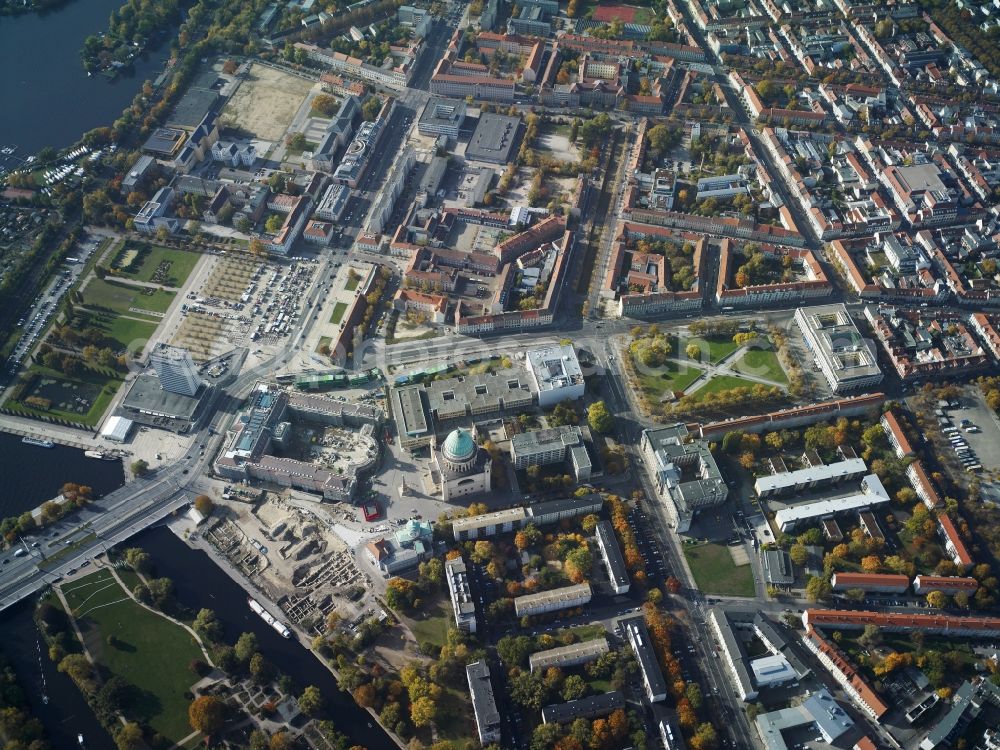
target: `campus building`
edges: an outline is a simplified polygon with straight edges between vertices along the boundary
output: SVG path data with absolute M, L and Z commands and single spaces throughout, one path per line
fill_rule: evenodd
M 585 389 L 584 379 L 574 348 L 571 344 L 562 344 L 528 351 L 526 355 L 526 366 L 533 385 L 538 395 L 538 403 L 540 407 L 548 409 L 563 401 L 583 398 Z
M 878 366 L 875 352 L 863 338 L 850 316 L 845 305 L 839 303 L 797 309 L 794 318 L 801 332 L 806 345 L 813 355 L 814 359 L 834 393 L 843 393 L 848 391 L 869 388 L 881 382 L 883 374 Z
M 679 424 L 673 426 L 644 430 L 642 434 L 641 447 L 647 470 L 661 500 L 672 504 L 676 511 L 678 532 L 686 531 L 697 512 L 706 508 L 717 506 L 725 502 L 728 490 L 714 457 L 709 449 L 707 441 L 699 440 L 688 440 L 689 434 L 686 426 Z

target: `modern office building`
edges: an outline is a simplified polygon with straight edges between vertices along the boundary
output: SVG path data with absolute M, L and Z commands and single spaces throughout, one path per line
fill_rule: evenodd
M 477 620 L 474 601 L 472 596 L 470 580 L 464 560 L 459 556 L 445 561 L 445 573 L 453 609 L 456 627 L 462 632 L 473 633 L 477 632 Z
M 665 700 L 667 692 L 666 684 L 654 649 L 651 643 L 650 637 L 642 616 L 622 620 L 621 623 L 638 662 L 647 698 L 651 703 L 657 703 Z
M 518 617 L 534 615 L 577 607 L 589 603 L 591 599 L 592 593 L 590 583 L 583 583 L 517 597 L 514 600 L 515 612 Z
M 500 718 L 490 677 L 489 667 L 485 660 L 481 660 L 466 666 L 467 677 L 480 743 L 484 746 L 493 743 L 497 743 L 501 740 L 500 723 Z
M 157 373 L 163 390 L 187 396 L 194 396 L 197 392 L 201 385 L 201 378 L 188 350 L 178 347 L 160 344 L 150 353 L 150 364 Z
M 610 584 L 616 594 L 623 594 L 628 592 L 630 588 L 630 580 L 612 523 L 606 520 L 600 520 L 595 529 L 598 546 L 608 572 Z
M 580 365 L 573 346 L 569 344 L 565 344 L 530 350 L 526 353 L 526 361 L 528 372 L 537 393 L 539 406 L 543 408 L 550 408 L 562 401 L 584 397 L 585 384 Z
M 871 387 L 882 381 L 883 375 L 878 365 L 874 348 L 864 340 L 843 303 L 796 309 L 794 318 L 802 334 L 805 343 L 832 390 L 837 394 Z
M 432 96 L 428 100 L 421 113 L 418 123 L 418 132 L 425 136 L 435 136 L 444 135 L 453 139 L 457 139 L 466 117 L 466 102 L 459 99 L 450 99 Z

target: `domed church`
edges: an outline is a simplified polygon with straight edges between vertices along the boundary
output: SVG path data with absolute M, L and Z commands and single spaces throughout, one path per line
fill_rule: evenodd
M 439 447 L 436 442 L 432 447 L 432 458 L 434 470 L 442 499 L 447 502 L 453 499 L 490 491 L 491 485 L 491 468 L 492 462 L 486 450 L 477 445 L 475 439 L 469 431 L 459 427 L 450 433 Z

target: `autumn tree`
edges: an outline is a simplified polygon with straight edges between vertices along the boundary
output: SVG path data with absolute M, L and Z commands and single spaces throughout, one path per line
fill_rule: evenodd
M 194 699 L 189 706 L 188 712 L 189 722 L 192 728 L 207 735 L 212 735 L 222 728 L 226 719 L 226 705 L 220 698 L 210 695 L 204 695 Z
M 202 494 L 196 497 L 194 501 L 194 507 L 201 515 L 206 517 L 210 515 L 214 508 L 214 504 L 209 496 Z
M 932 591 L 927 594 L 926 599 L 929 606 L 939 609 L 942 609 L 948 605 L 948 596 L 944 593 L 940 591 Z
M 308 716 L 314 717 L 322 712 L 325 704 L 325 700 L 318 687 L 310 685 L 305 688 L 298 699 L 298 704 L 301 711 Z
M 146 747 L 143 737 L 143 732 L 141 726 L 134 722 L 128 722 L 120 727 L 113 737 L 118 750 L 141 750 Z

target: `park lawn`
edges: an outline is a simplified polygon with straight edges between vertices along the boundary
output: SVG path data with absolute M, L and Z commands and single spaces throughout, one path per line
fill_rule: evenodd
M 176 296 L 174 292 L 157 289 L 151 294 L 143 294 L 144 289 L 124 283 L 100 279 L 95 277 L 89 281 L 83 293 L 84 305 L 109 309 L 122 314 L 129 313 L 131 307 L 152 312 L 166 312 Z
M 332 310 L 330 318 L 330 323 L 335 324 L 339 324 L 348 307 L 348 304 L 344 302 L 337 302 Z
M 788 380 L 784 370 L 775 352 L 770 350 L 762 349 L 748 349 L 733 365 L 733 369 L 739 372 L 750 374 L 783 384 L 787 384 Z
M 430 604 L 425 604 L 422 608 L 419 620 L 411 616 L 405 616 L 405 621 L 418 643 L 429 642 L 439 647 L 445 645 L 448 628 L 452 620 L 450 602 L 443 597 Z
M 561 642 L 562 637 L 568 632 L 572 632 L 576 637 L 578 643 L 595 639 L 606 636 L 607 632 L 604 626 L 600 624 L 593 624 L 567 628 L 561 628 L 549 632 L 555 639 Z
M 738 349 L 739 345 L 735 344 L 731 338 L 708 337 L 708 338 L 695 337 L 678 342 L 678 346 L 675 350 L 679 356 L 685 351 L 687 346 L 692 343 L 699 345 L 703 349 L 707 348 L 709 357 L 710 364 L 717 364 Z
M 743 387 L 750 388 L 758 384 L 756 382 L 747 380 L 736 376 L 724 375 L 716 375 L 706 384 L 691 394 L 698 400 L 702 399 L 704 395 Z
M 683 545 L 684 553 L 698 588 L 704 593 L 731 596 L 754 597 L 755 591 L 751 565 L 735 566 L 727 546 L 711 543 L 704 543 L 696 545 Z
M 46 378 L 69 384 L 90 385 L 100 385 L 101 389 L 87 413 L 81 413 L 53 408 L 47 410 L 37 409 L 18 401 L 8 400 L 4 403 L 4 407 L 26 415 L 45 416 L 55 417 L 90 426 L 98 424 L 122 382 L 118 376 L 107 375 L 101 372 L 86 368 L 75 378 L 68 377 L 62 373 L 39 365 L 33 365 L 29 370 Z
M 63 588 L 88 647 L 97 662 L 135 686 L 126 714 L 147 721 L 153 729 L 176 743 L 191 733 L 187 715 L 189 700 L 184 694 L 197 679 L 188 668 L 193 660 L 203 658 L 201 650 L 188 633 L 164 617 L 142 607 L 132 600 L 107 571 L 100 571 Z M 117 645 L 107 643 L 110 636 L 117 638 Z
M 348 278 L 345 284 L 345 290 L 350 292 L 356 290 L 361 280 L 361 276 L 358 274 L 354 274 Z
M 142 257 L 138 269 L 128 273 L 120 271 L 116 272 L 119 276 L 145 282 L 153 283 L 153 277 L 162 262 L 170 262 L 170 268 L 163 280 L 155 282 L 169 287 L 181 287 L 190 275 L 201 258 L 201 254 L 179 249 L 173 249 L 160 246 L 152 246 Z
M 637 368 L 637 376 L 642 389 L 649 395 L 654 397 L 658 400 L 667 391 L 683 391 L 691 385 L 703 372 L 699 368 L 670 361 L 658 368 L 647 368 L 643 366 L 641 371 Z
M 139 351 L 144 347 L 148 340 L 152 338 L 158 326 L 156 323 L 123 316 L 114 316 L 107 324 L 101 326 L 107 335 L 120 343 L 123 349 L 127 349 L 131 352 Z

